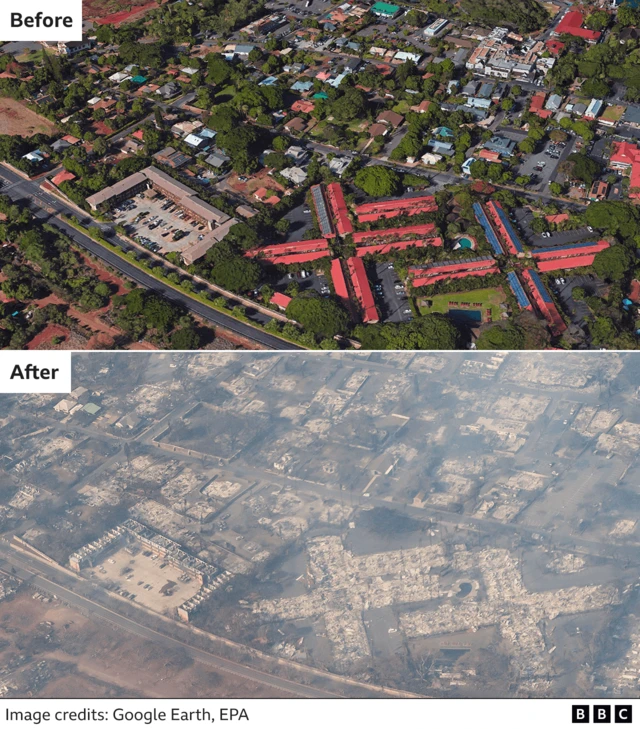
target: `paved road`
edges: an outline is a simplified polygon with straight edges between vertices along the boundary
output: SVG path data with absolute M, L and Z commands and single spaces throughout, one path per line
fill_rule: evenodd
M 51 210 L 70 216 L 78 217 L 79 212 L 56 197 L 40 189 L 37 181 L 25 180 L 11 170 L 0 168 L 0 175 L 7 183 L 0 191 L 15 200 L 23 199 L 39 208 L 40 217 L 46 218 L 46 222 L 58 228 L 71 238 L 80 246 L 116 270 L 142 287 L 152 290 L 170 301 L 183 306 L 194 314 L 215 325 L 221 326 L 266 348 L 276 350 L 297 350 L 302 348 L 282 340 L 243 322 L 238 321 L 174 289 L 138 268 L 128 261 L 121 258 L 115 253 L 51 214 Z M 106 238 L 126 251 L 129 247 L 116 236 L 105 234 Z M 48 207 L 47 213 L 42 208 L 43 204 Z M 104 229 L 110 230 L 109 226 L 98 226 Z
M 56 568 L 34 562 L 23 555 L 14 552 L 7 545 L 1 545 L 0 555 L 10 565 L 16 568 L 17 575 L 49 593 L 54 594 L 68 604 L 94 615 L 120 629 L 168 648 L 183 650 L 192 658 L 215 669 L 238 676 L 243 679 L 257 682 L 279 691 L 287 692 L 299 697 L 312 698 L 335 698 L 341 695 L 296 683 L 212 654 L 204 650 L 195 648 L 138 623 L 115 612 L 81 595 L 77 591 L 66 588 L 49 578 L 49 573 L 55 574 Z

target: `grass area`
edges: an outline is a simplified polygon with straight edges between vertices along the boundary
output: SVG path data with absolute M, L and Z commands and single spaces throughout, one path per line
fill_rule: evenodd
M 411 107 L 410 103 L 405 100 L 402 100 L 392 107 L 393 111 L 402 115 L 406 115 L 410 111 L 410 107 Z
M 486 311 L 491 310 L 491 322 L 500 320 L 502 312 L 500 305 L 506 303 L 506 297 L 502 288 L 488 288 L 462 292 L 455 292 L 440 294 L 430 298 L 419 299 L 418 305 L 429 309 L 429 313 L 439 313 L 446 314 L 450 309 L 475 310 L 482 310 L 482 322 L 487 321 Z M 473 306 L 477 304 L 481 306 Z

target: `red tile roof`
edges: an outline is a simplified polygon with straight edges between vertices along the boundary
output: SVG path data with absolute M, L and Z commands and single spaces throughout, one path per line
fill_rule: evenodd
M 601 32 L 594 31 L 581 27 L 584 20 L 583 14 L 579 11 L 571 11 L 566 13 L 554 31 L 558 35 L 567 34 L 583 38 L 589 41 L 597 41 L 601 36 Z

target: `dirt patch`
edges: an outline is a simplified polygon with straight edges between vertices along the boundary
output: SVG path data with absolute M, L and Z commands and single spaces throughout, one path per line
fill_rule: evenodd
M 158 2 L 146 0 L 112 0 L 83 0 L 83 18 L 93 20 L 100 25 L 109 24 L 117 26 L 127 22 L 132 22 L 138 20 L 152 9 L 158 7 Z M 163 4 L 169 0 L 162 0 Z
M 34 350 L 56 348 L 69 338 L 70 332 L 68 328 L 58 324 L 48 324 L 45 328 L 34 337 L 27 345 L 27 350 Z M 62 337 L 64 341 L 55 346 L 52 342 L 54 337 Z
M 52 135 L 58 131 L 56 125 L 32 111 L 18 101 L 7 97 L 0 97 L 0 134 L 12 136 L 16 136 L 31 137 L 38 133 Z
M 6 668 L 3 681 L 16 687 L 11 696 L 18 697 L 32 696 L 61 698 L 154 697 L 162 698 L 253 697 L 287 697 L 286 693 L 212 669 L 191 659 L 181 648 L 169 649 L 126 632 L 119 631 L 56 601 L 46 604 L 32 597 L 33 592 L 26 588 L 13 599 L 0 603 L 0 659 Z

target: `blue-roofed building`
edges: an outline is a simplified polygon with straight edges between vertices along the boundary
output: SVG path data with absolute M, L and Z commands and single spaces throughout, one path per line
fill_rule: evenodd
M 477 221 L 482 227 L 486 237 L 493 250 L 495 255 L 503 255 L 504 253 L 502 246 L 495 233 L 480 203 L 475 202 L 473 206 L 474 213 Z
M 270 76 L 260 81 L 258 85 L 261 86 L 271 86 L 277 83 L 278 80 L 277 77 Z
M 528 298 L 515 272 L 510 272 L 506 274 L 511 289 L 515 296 L 519 306 L 523 309 L 527 309 L 531 307 L 531 303 Z
M 502 156 L 512 156 L 516 146 L 516 142 L 508 138 L 495 135 L 488 141 L 484 144 L 484 148 L 490 151 L 496 152 Z
M 307 81 L 297 80 L 291 87 L 291 91 L 306 92 L 310 91 L 313 87 L 313 81 Z

